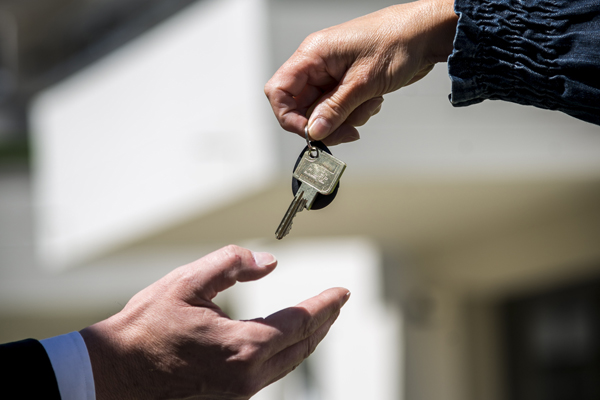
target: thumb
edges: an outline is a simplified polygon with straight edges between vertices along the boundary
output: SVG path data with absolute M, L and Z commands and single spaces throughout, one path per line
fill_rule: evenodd
M 237 282 L 243 282 L 257 280 L 269 274 L 277 265 L 277 259 L 270 253 L 256 253 L 238 246 L 230 245 L 216 251 L 186 266 L 189 270 L 184 274 L 190 278 L 189 287 L 193 292 L 193 296 L 198 296 L 207 300 L 211 300 L 220 292 L 232 286 Z
M 310 137 L 314 140 L 323 140 L 338 129 L 349 117 L 356 109 L 376 96 L 373 92 L 367 79 L 355 70 L 350 69 L 336 87 L 331 91 L 320 97 L 308 121 L 308 129 Z

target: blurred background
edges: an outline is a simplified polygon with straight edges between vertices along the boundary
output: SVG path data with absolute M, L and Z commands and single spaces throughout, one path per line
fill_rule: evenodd
M 362 140 L 331 149 L 347 166 L 336 201 L 326 209 L 298 214 L 290 234 L 278 243 L 273 235 L 291 200 L 291 172 L 305 141 L 280 129 L 263 94 L 263 85 L 309 33 L 394 4 L 383 0 L 0 0 L 0 340 L 4 342 L 30 337 L 43 338 L 83 328 L 120 310 L 132 295 L 175 268 L 230 243 L 276 254 L 279 268 L 260 282 L 240 284 L 216 299 L 235 318 L 261 317 L 334 286 L 346 286 L 353 296 L 327 338 L 304 366 L 255 397 L 264 400 L 404 399 L 409 400 L 583 400 L 600 398 L 600 127 L 558 113 L 494 101 L 455 110 L 447 100 L 451 88 L 445 64 L 438 65 L 424 80 L 387 96 L 381 113 L 361 129 Z

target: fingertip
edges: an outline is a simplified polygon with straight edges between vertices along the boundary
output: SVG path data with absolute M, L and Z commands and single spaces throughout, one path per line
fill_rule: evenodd
M 372 100 L 374 104 L 370 107 L 372 108 L 371 116 L 377 115 L 380 111 L 381 111 L 384 100 L 384 98 L 383 97 L 379 97 Z
M 328 146 L 334 146 L 339 144 L 348 143 L 356 141 L 360 139 L 360 134 L 356 128 L 352 126 L 348 125 L 342 125 L 339 129 L 322 141 Z
M 381 105 L 380 105 L 373 111 L 372 116 L 378 115 L 377 114 L 381 111 L 382 107 Z
M 344 296 L 342 299 L 342 307 L 346 304 L 349 299 L 351 295 L 351 293 L 349 290 Z
M 342 143 L 348 143 L 356 141 L 360 139 L 360 135 L 357 130 L 354 132 L 347 135 L 342 138 Z
M 383 96 L 379 96 L 377 97 L 376 97 L 371 100 L 373 103 L 371 106 L 372 108 L 376 108 L 382 105 L 384 101 L 384 97 Z
M 253 255 L 256 265 L 262 268 L 274 268 L 277 264 L 277 260 L 275 256 L 270 253 L 264 252 L 253 252 Z
M 343 307 L 348 301 L 351 295 L 351 291 L 346 288 L 342 287 L 336 287 L 325 290 L 322 294 L 327 296 L 333 303 L 338 302 L 338 308 Z

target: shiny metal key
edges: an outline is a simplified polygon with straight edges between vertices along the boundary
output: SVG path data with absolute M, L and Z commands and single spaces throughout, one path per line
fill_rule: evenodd
M 287 235 L 291 229 L 294 218 L 296 214 L 304 209 L 310 210 L 315 200 L 318 195 L 330 195 L 335 189 L 346 167 L 345 163 L 320 149 L 309 145 L 298 165 L 294 171 L 293 176 L 302 183 L 275 233 L 277 239 L 281 239 Z

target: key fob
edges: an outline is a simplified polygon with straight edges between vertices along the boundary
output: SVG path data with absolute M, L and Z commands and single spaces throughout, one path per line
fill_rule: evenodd
M 338 183 L 334 190 L 331 194 L 327 195 L 317 194 L 314 202 L 310 210 L 316 210 L 324 208 L 330 204 L 337 195 L 338 189 L 340 184 Z M 311 142 L 312 145 L 328 153 L 328 154 L 332 154 L 325 144 L 320 141 Z M 292 187 L 293 195 L 295 196 L 301 184 L 302 183 L 293 177 L 292 180 Z M 302 151 L 299 156 L 294 166 L 294 171 L 295 171 L 305 152 L 309 149 L 307 145 Z

